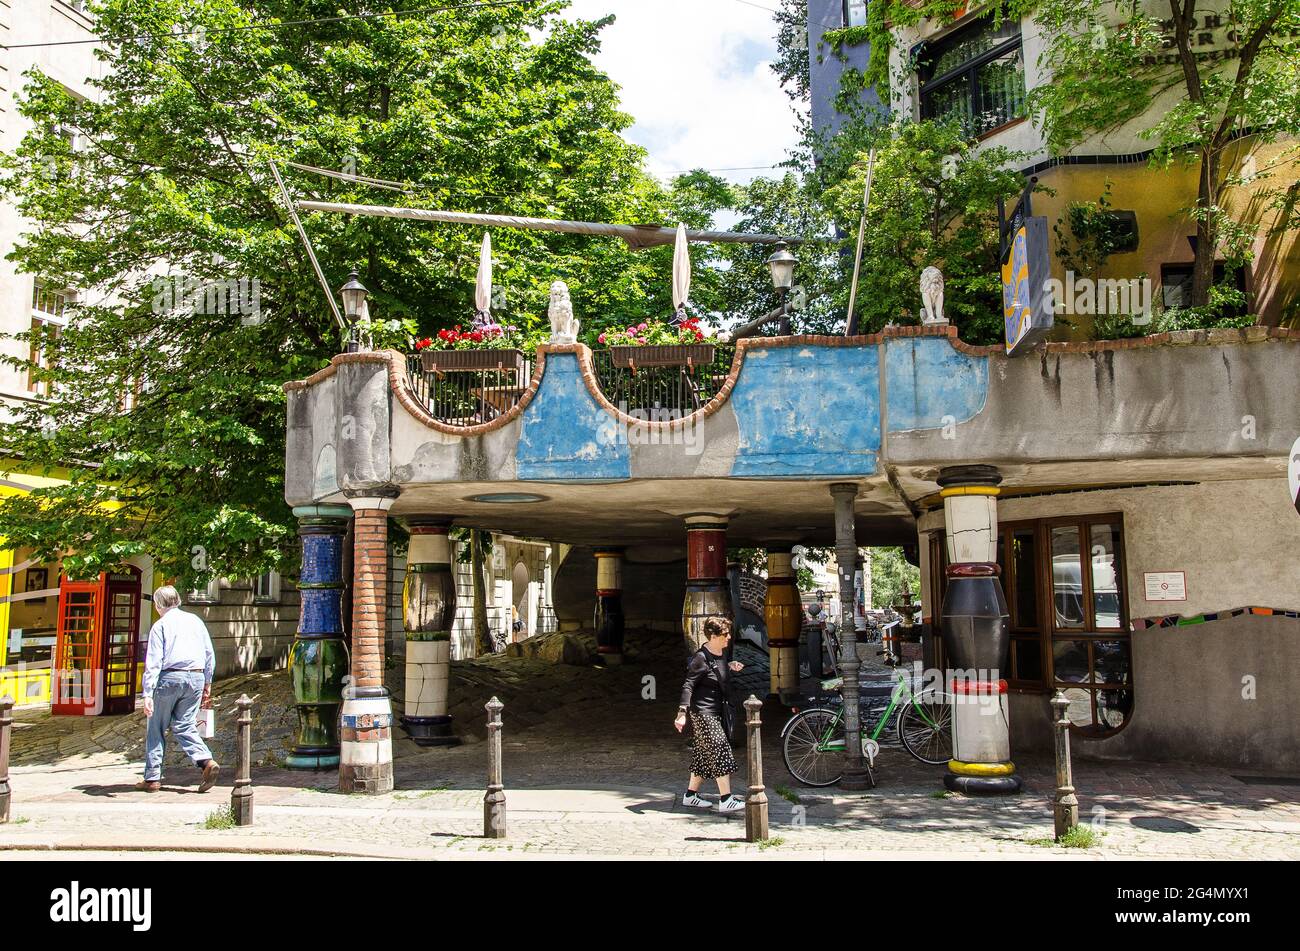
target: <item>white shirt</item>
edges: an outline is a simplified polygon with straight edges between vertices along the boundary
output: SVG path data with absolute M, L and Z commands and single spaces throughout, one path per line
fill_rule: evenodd
M 177 670 L 203 670 L 206 684 L 212 682 L 215 666 L 215 657 L 210 637 L 203 620 L 196 615 L 177 607 L 169 610 L 151 627 L 146 657 L 146 666 L 142 690 L 144 697 L 151 697 L 162 673 Z

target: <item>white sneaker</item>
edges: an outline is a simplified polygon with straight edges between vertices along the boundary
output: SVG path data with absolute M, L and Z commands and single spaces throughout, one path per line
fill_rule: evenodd
M 734 795 L 730 795 L 720 800 L 717 808 L 720 813 L 730 813 L 740 811 L 745 808 L 745 800 Z
M 708 800 L 693 792 L 689 792 L 682 797 L 682 804 L 689 807 L 708 809 L 714 805 Z

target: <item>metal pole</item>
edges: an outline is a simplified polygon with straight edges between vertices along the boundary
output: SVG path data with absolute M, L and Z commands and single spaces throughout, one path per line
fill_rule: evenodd
M 495 695 L 485 706 L 488 713 L 488 745 L 489 755 L 488 784 L 484 799 L 484 838 L 505 838 L 507 830 L 506 823 L 506 800 L 502 777 L 502 722 L 501 715 L 504 705 Z
M 763 703 L 753 694 L 745 701 L 748 754 L 749 783 L 745 809 L 746 827 L 746 841 L 751 842 L 766 840 L 769 836 L 768 800 L 766 796 L 762 772 L 761 727 L 760 712 Z
M 231 797 L 231 810 L 236 826 L 248 826 L 253 824 L 253 792 L 251 778 L 251 729 L 252 723 L 251 708 L 253 701 L 244 693 L 235 704 L 239 711 L 237 721 L 236 774 Z
M 859 672 L 854 615 L 854 570 L 858 555 L 855 531 L 854 501 L 859 487 L 854 483 L 834 483 L 829 487 L 834 500 L 836 541 L 840 596 L 840 637 L 841 651 L 840 668 L 845 725 L 845 768 L 840 784 L 843 789 L 858 790 L 869 788 L 872 783 L 869 771 L 862 762 Z
M 268 159 L 268 163 L 281 195 L 306 251 L 336 321 L 341 329 L 347 332 L 348 327 L 339 310 L 330 287 L 326 281 L 311 244 L 297 213 L 296 207 L 285 186 L 275 163 Z
M 1050 702 L 1054 710 L 1056 777 L 1057 786 L 1054 807 L 1054 822 L 1055 838 L 1059 840 L 1079 824 L 1078 801 L 1072 779 L 1069 734 L 1070 722 L 1067 715 L 1069 701 L 1061 690 L 1057 690 Z
M 788 299 L 788 289 L 781 289 L 781 315 L 779 327 L 779 336 L 789 336 L 791 331 L 790 326 Z
M 863 209 L 861 217 L 856 250 L 850 297 L 848 305 L 846 328 L 846 336 L 856 335 L 858 331 L 858 325 L 855 315 L 855 307 L 865 235 L 865 229 L 873 177 L 875 153 L 874 146 L 870 151 L 866 180 L 864 190 Z
M 0 698 L 0 824 L 7 823 L 10 817 L 11 799 L 11 789 L 9 779 L 9 765 L 11 741 L 13 698 L 7 695 Z

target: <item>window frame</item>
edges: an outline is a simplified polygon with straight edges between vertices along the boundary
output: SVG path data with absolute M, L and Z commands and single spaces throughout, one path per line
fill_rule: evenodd
M 281 579 L 278 571 L 270 570 L 250 579 L 254 604 L 279 604 L 281 600 Z M 261 593 L 261 582 L 263 578 L 268 578 L 267 593 Z
M 865 0 L 862 4 L 862 23 L 856 23 L 851 22 L 850 10 L 853 0 L 842 0 L 842 21 L 844 29 L 861 26 L 865 26 L 869 15 L 869 0 Z
M 1023 80 L 1023 24 L 1017 20 L 1017 34 L 937 76 L 925 76 L 928 64 L 938 57 L 945 48 L 960 42 L 969 35 L 993 27 L 993 22 L 989 14 L 980 14 L 967 23 L 934 40 L 924 43 L 919 51 L 920 59 L 916 66 L 917 84 L 917 102 L 922 120 L 935 118 L 931 104 L 934 92 L 943 87 L 963 81 L 966 85 L 965 94 L 970 105 L 972 118 L 976 116 L 975 105 L 978 100 L 978 76 L 982 67 L 1015 51 L 1021 51 Z M 972 136 L 982 139 L 1025 120 L 1026 115 L 1020 115 L 987 129 L 970 131 Z M 1023 93 L 1028 94 L 1027 82 Z
M 214 577 L 203 590 L 195 589 L 188 590 L 184 593 L 183 604 L 212 605 L 221 603 L 221 579 Z

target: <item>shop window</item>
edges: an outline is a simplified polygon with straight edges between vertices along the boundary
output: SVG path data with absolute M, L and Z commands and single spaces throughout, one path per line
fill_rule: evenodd
M 957 119 L 972 136 L 982 135 L 1026 116 L 1026 96 L 1022 42 L 1019 22 L 1009 18 L 996 25 L 991 18 L 983 18 L 969 26 L 922 48 L 919 55 L 920 102 L 922 118 L 931 119 Z
M 13 566 L 9 574 L 10 585 L 7 592 L 0 584 L 0 593 L 8 593 L 8 626 L 4 633 L 6 639 L 2 653 L 6 665 L 24 664 L 39 667 L 50 665 L 57 629 L 58 588 L 61 568 L 58 562 L 43 563 L 34 559 L 30 549 L 18 549 L 13 555 Z
M 1124 577 L 1122 520 L 1119 514 L 999 523 L 998 558 L 1010 619 L 1010 646 L 1006 678 L 1013 689 L 1063 691 L 1070 703 L 1067 714 L 1076 729 L 1088 735 L 1103 736 L 1122 728 L 1133 708 L 1131 657 Z M 931 538 L 931 582 L 937 594 L 935 620 L 938 630 L 947 561 L 942 532 Z
M 844 16 L 843 21 L 845 27 L 866 26 L 867 18 L 867 0 L 844 0 L 843 7 Z

